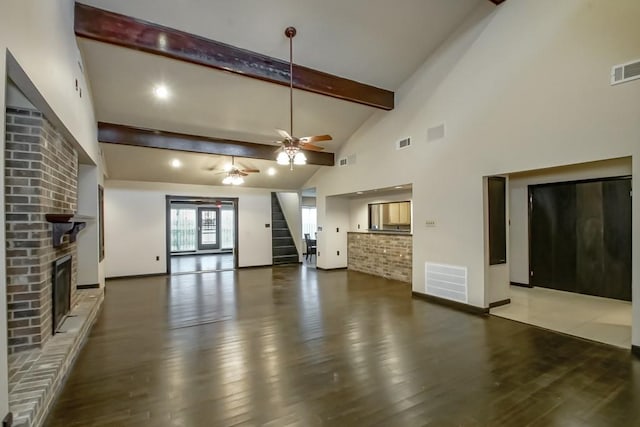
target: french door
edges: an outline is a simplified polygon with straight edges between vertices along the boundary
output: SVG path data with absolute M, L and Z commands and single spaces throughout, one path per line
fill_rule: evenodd
M 198 209 L 198 250 L 220 249 L 220 208 L 215 208 L 203 207 Z

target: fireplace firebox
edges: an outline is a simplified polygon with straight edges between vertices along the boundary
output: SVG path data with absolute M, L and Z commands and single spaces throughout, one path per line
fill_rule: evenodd
M 53 317 L 52 319 L 53 333 L 55 335 L 70 310 L 72 270 L 72 255 L 67 255 L 54 261 L 53 270 L 52 297 L 52 305 Z

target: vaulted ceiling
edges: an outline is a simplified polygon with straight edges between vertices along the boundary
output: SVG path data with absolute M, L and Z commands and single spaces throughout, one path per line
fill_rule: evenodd
M 298 33 L 293 42 L 295 64 L 388 91 L 395 91 L 460 24 L 471 11 L 488 0 L 405 0 L 398 2 L 383 0 L 275 0 L 267 2 L 259 0 L 187 0 L 183 1 L 155 0 L 120 1 L 116 0 L 82 0 L 84 4 L 144 21 L 139 25 L 156 24 L 288 62 L 289 46 L 283 30 L 288 26 L 296 26 Z M 287 87 L 181 60 L 116 44 L 77 37 L 90 84 L 98 121 L 216 139 L 227 139 L 272 145 L 279 138 L 274 129 L 289 129 L 289 96 Z M 227 159 L 213 154 L 179 154 L 188 166 L 162 174 L 177 152 L 121 145 L 102 144 L 110 178 L 195 183 L 216 184 L 218 179 L 211 171 L 211 165 L 222 164 Z M 377 108 L 304 90 L 294 90 L 294 131 L 297 136 L 331 133 L 334 140 L 323 144 L 328 152 L 335 152 Z M 261 173 L 247 178 L 247 186 L 279 188 L 299 188 L 320 166 L 306 165 L 291 173 L 282 165 L 277 178 Z M 171 93 L 167 100 L 154 98 L 153 87 L 164 83 Z M 246 159 L 246 163 L 265 169 L 276 162 Z

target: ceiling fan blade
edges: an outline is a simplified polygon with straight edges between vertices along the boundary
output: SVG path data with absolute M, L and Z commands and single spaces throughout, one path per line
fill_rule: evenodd
M 276 129 L 277 132 L 285 139 L 292 140 L 294 139 L 287 131 L 280 129 Z
M 250 174 L 246 173 L 242 172 L 243 171 L 238 171 L 238 174 L 242 176 L 247 176 Z
M 315 145 L 307 143 L 301 145 L 301 148 L 305 150 L 316 151 L 320 151 L 324 150 L 324 147 L 322 147 Z
M 242 169 L 241 172 L 248 173 L 258 173 L 261 171 L 258 169 Z
M 332 137 L 329 135 L 318 135 L 314 136 L 310 136 L 302 137 L 298 140 L 303 143 L 313 142 L 328 141 L 332 140 Z

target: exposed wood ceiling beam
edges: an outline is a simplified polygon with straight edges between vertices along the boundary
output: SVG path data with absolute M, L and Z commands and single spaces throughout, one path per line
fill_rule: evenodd
M 289 86 L 290 78 L 288 62 L 167 27 L 85 5 L 80 3 L 75 3 L 75 32 L 77 36 L 167 57 L 278 84 Z M 394 107 L 394 92 L 294 64 L 294 79 L 293 84 L 295 88 L 373 107 L 391 111 Z
M 150 148 L 163 149 L 209 154 L 253 158 L 276 161 L 278 146 L 231 140 L 176 133 L 157 130 L 139 128 L 118 124 L 98 122 L 98 140 L 103 143 L 108 143 Z M 307 163 L 313 165 L 334 166 L 334 153 L 303 150 L 307 159 Z

